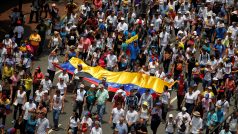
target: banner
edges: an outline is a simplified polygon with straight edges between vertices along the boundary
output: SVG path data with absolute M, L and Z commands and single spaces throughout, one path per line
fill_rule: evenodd
M 138 40 L 138 35 L 136 35 L 127 40 L 126 41 L 126 42 L 124 43 L 129 44 L 137 40 Z
M 79 64 L 81 64 L 83 68 L 83 72 L 86 72 L 92 75 L 94 77 L 92 78 L 88 78 L 91 79 L 93 81 L 98 82 L 104 77 L 106 77 L 110 87 L 111 84 L 112 86 L 113 87 L 118 88 L 123 85 L 124 87 L 133 88 L 131 87 L 141 88 L 141 92 L 144 92 L 145 89 L 151 89 L 155 92 L 158 93 L 162 93 L 165 85 L 166 86 L 171 87 L 174 83 L 171 84 L 159 78 L 145 74 L 137 72 L 112 72 L 105 69 L 99 66 L 95 67 L 88 66 L 88 65 L 84 63 L 80 58 L 71 58 L 68 63 L 64 63 L 60 65 L 60 68 L 63 68 L 68 70 L 71 74 L 78 65 Z

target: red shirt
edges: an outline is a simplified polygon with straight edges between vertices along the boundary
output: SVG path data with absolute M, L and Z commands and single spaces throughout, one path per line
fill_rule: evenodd
M 178 95 L 185 95 L 185 89 L 184 91 L 185 85 L 183 81 L 181 83 L 181 80 L 178 84 L 178 92 L 177 90 Z

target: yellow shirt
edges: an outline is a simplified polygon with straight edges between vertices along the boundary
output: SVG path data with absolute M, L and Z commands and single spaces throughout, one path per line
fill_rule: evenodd
M 1 105 L 5 105 L 5 106 L 10 104 L 10 100 L 8 99 L 5 100 L 7 101 L 2 101 L 2 99 L 0 99 L 0 103 Z
M 26 90 L 31 90 L 32 85 L 32 81 L 34 81 L 30 78 L 26 78 L 28 79 L 23 79 L 24 83 L 26 84 L 24 85 Z
M 207 93 L 209 92 L 207 91 L 205 91 L 201 94 L 204 96 L 208 93 L 209 94 L 209 98 L 211 99 L 214 98 L 214 93 L 213 92 Z
M 31 45 L 36 46 L 38 46 L 40 41 L 41 41 L 41 38 L 39 34 L 34 35 L 36 34 L 31 34 L 29 38 Z
M 11 77 L 13 75 L 13 71 L 14 71 L 12 67 L 10 67 L 4 66 L 3 71 L 3 76 L 6 77 Z

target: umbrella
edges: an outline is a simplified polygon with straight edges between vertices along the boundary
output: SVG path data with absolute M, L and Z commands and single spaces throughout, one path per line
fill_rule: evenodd
M 94 77 L 90 74 L 85 72 L 78 72 L 76 75 L 76 76 L 81 77 L 91 78 Z

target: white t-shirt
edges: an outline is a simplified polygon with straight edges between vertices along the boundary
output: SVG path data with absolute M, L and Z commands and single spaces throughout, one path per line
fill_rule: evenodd
M 91 127 L 93 122 L 91 118 L 89 118 L 83 117 L 81 123 L 81 124 L 86 123 L 87 123 L 89 128 Z
M 207 68 L 204 69 L 205 75 L 204 76 L 204 80 L 210 81 L 211 79 L 211 71 Z
M 154 23 L 154 27 L 156 31 L 158 31 L 160 27 L 160 24 L 162 24 L 162 21 L 160 17 L 156 19 L 155 19 L 153 23 Z
M 47 81 L 44 79 L 41 80 L 41 84 L 43 87 L 44 92 L 45 91 L 49 91 L 50 89 L 51 87 L 52 89 L 52 83 L 50 79 Z
M 186 93 L 185 96 L 185 102 L 190 104 L 194 104 L 195 100 L 194 94 L 192 94 Z
M 197 100 L 198 95 L 202 92 L 199 90 L 197 90 L 194 92 L 193 93 L 195 100 Z
M 57 110 L 61 110 L 62 106 L 63 98 L 63 96 L 59 96 L 55 95 L 53 97 L 53 109 Z
M 238 118 L 234 119 L 236 118 L 232 118 L 229 124 L 229 130 L 234 132 L 238 130 L 237 129 Z
M 179 29 L 184 26 L 184 21 L 183 17 L 178 18 L 178 16 L 176 16 L 174 20 L 174 27 L 177 29 Z
M 81 91 L 79 90 L 81 89 L 77 89 L 77 95 L 76 93 L 77 97 L 76 95 L 76 101 L 83 101 L 86 94 L 86 91 L 85 90 Z
M 65 91 L 65 88 L 67 88 L 67 86 L 64 82 L 62 83 L 58 82 L 57 85 L 57 89 L 60 90 L 60 94 L 63 95 Z
M 159 36 L 161 40 L 161 42 L 160 42 L 163 47 L 167 46 L 169 41 L 170 35 L 169 33 L 165 32 L 161 32 Z
M 117 16 L 114 15 L 113 18 L 110 14 L 107 18 L 107 21 L 112 21 L 113 26 L 116 26 L 117 24 Z
M 219 68 L 217 69 L 216 78 L 219 79 L 223 79 L 224 73 L 224 68 Z
M 70 127 L 73 128 L 77 127 L 79 122 L 80 122 L 79 118 L 78 117 L 76 121 L 74 116 L 73 118 L 71 115 L 70 120 Z
M 55 62 L 53 63 L 58 63 L 58 59 L 57 56 L 49 56 L 48 59 L 48 68 L 46 68 L 52 71 L 55 71 L 56 69 L 56 67 L 51 63 Z
M 74 79 L 78 80 L 79 78 L 76 74 L 80 72 L 83 72 L 81 71 L 80 71 L 77 69 L 74 70 L 74 76 L 75 74 Z
M 158 63 L 157 62 L 153 63 L 154 62 L 149 62 L 149 65 L 150 73 L 155 74 L 155 70 L 158 65 Z
M 190 123 L 190 124 L 192 127 L 191 126 L 190 132 L 194 134 L 198 133 L 198 130 L 202 129 L 203 125 L 203 120 L 201 118 L 193 117 Z
M 112 115 L 113 120 L 111 121 L 114 123 L 119 123 L 120 116 L 121 117 L 125 116 L 124 115 L 124 110 L 122 108 L 118 110 L 118 108 L 113 108 L 111 113 Z
M 186 117 L 188 122 L 192 121 L 191 120 L 191 117 L 187 112 L 183 113 L 184 112 L 179 112 L 175 118 L 175 120 L 176 120 L 178 124 L 182 124 L 181 122 L 183 121 L 183 116 L 185 116 Z M 179 123 L 179 122 L 180 122 L 181 123 Z
M 109 56 L 108 54 L 106 58 L 107 62 L 107 67 L 114 67 L 116 65 L 117 61 L 117 57 L 114 55 L 110 54 Z
M 97 130 L 95 127 L 93 127 L 90 133 L 91 134 L 102 134 L 103 132 L 102 133 L 102 128 L 99 127 Z
M 221 110 L 222 110 L 224 114 L 224 116 L 229 108 L 229 102 L 225 100 L 224 101 L 220 100 L 219 99 L 216 103 L 216 107 L 217 105 L 221 106 Z
M 23 116 L 24 120 L 28 120 L 28 119 L 32 114 L 28 112 L 29 110 L 36 109 L 36 107 L 35 103 L 31 102 L 33 103 L 26 102 L 23 107 L 24 112 L 25 110 L 24 117 Z
M 230 74 L 232 70 L 231 71 L 232 65 L 231 61 L 230 63 L 224 63 L 225 68 L 224 71 L 225 74 Z
M 68 83 L 69 81 L 69 76 L 66 72 L 66 74 L 61 73 L 59 76 L 59 78 L 63 78 L 64 79 L 64 83 Z
M 163 104 L 168 104 L 169 102 L 170 97 L 170 93 L 168 92 L 163 92 L 162 95 L 162 100 L 161 100 Z
M 134 111 L 131 112 L 130 110 L 128 112 L 127 110 L 126 119 L 127 122 L 131 122 L 135 123 L 137 120 L 138 116 L 138 112 L 134 110 Z
M 46 134 L 46 130 L 50 128 L 49 124 L 49 120 L 46 118 L 42 119 L 38 119 L 37 122 L 36 127 L 37 125 L 37 134 Z
M 117 28 L 118 31 L 123 31 L 124 32 L 128 30 L 128 24 L 124 23 L 120 23 L 122 22 L 118 23 Z
M 17 38 L 22 38 L 22 36 L 24 33 L 24 28 L 21 26 L 17 26 L 15 27 L 13 32 L 16 33 L 17 33 Z
M 238 33 L 238 27 L 230 26 L 228 29 L 228 31 L 232 31 L 232 36 L 231 36 L 234 41 L 237 37 Z
M 159 71 L 156 71 L 155 74 L 156 77 L 162 79 L 167 75 L 163 72 L 159 73 Z
M 43 91 L 36 90 L 35 94 L 36 96 L 35 95 L 35 100 L 36 102 L 40 102 L 41 100 L 41 98 L 45 92 L 48 92 L 46 91 L 45 91 L 41 90 Z
M 168 121 L 167 124 L 167 128 L 166 126 L 165 131 L 169 133 L 173 133 L 175 131 L 174 128 L 175 122 L 173 121 Z
M 24 102 L 23 103 L 24 99 L 24 98 L 26 94 L 26 92 L 24 90 L 21 94 L 19 89 L 17 92 L 16 100 L 18 104 L 23 104 Z

